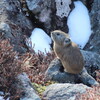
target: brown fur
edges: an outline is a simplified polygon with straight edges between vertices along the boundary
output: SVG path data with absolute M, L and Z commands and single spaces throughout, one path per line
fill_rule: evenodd
M 53 45 L 54 51 L 56 55 L 61 61 L 65 69 L 68 73 L 77 74 L 81 72 L 84 66 L 84 62 L 83 57 L 79 49 L 76 44 L 71 41 L 68 35 L 68 34 L 65 33 L 61 31 L 57 30 L 52 32 L 51 33 L 51 37 L 54 42 L 54 47 Z

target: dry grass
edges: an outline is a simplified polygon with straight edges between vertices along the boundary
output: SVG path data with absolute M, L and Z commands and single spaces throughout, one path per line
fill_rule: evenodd
M 93 88 L 91 90 L 87 90 L 87 92 L 81 95 L 79 94 L 76 99 L 77 100 L 100 100 L 100 85 L 98 86 L 91 87 Z M 100 70 L 96 71 L 96 78 L 99 83 L 100 83 Z
M 93 89 L 87 90 L 87 92 L 81 95 L 78 95 L 76 99 L 77 100 L 100 100 L 100 86 L 96 86 L 98 87 L 93 87 Z
M 23 72 L 23 71 L 27 73 L 31 81 L 32 82 L 43 85 L 45 85 L 45 72 L 47 69 L 50 63 L 55 57 L 55 55 L 53 54 L 47 53 L 47 56 L 46 56 L 40 52 L 37 55 L 34 51 L 31 53 L 27 53 L 23 55 L 19 55 L 19 54 L 13 51 L 13 47 L 10 44 L 8 40 L 0 40 L 0 90 L 4 91 L 6 93 L 10 93 L 12 96 L 12 100 L 16 100 L 15 97 L 18 98 L 19 95 L 18 93 L 19 91 L 14 88 L 12 84 L 16 81 L 16 76 L 22 72 Z M 77 100 L 100 100 L 100 86 L 96 87 L 92 87 L 94 88 L 91 90 L 87 90 L 87 92 L 86 93 L 82 95 L 77 97 Z M 99 83 L 100 81 L 100 70 L 95 72 L 98 74 L 96 74 L 97 80 Z M 6 94 L 4 95 L 5 99 L 7 97 Z M 18 95 L 16 95 L 17 93 Z
M 2 40 L 4 41 L 0 40 L 0 90 L 4 92 L 5 93 L 4 97 L 6 98 L 6 93 L 10 94 L 9 93 L 11 94 L 9 95 L 13 95 L 12 96 L 16 94 L 17 90 L 13 87 L 13 85 L 16 80 L 16 76 L 22 72 L 21 67 L 21 61 L 18 60 L 18 54 L 15 52 L 13 52 L 13 48 L 10 44 L 8 40 Z
M 45 78 L 45 72 L 47 69 L 50 63 L 54 58 L 55 57 L 54 54 L 47 53 L 47 56 L 46 56 L 40 52 L 40 53 L 37 54 L 35 53 L 32 54 L 28 53 L 24 55 L 23 55 L 22 59 L 23 57 L 23 62 L 24 70 L 28 75 L 32 83 L 33 82 L 34 82 L 38 84 L 44 84 L 45 80 L 44 76 Z

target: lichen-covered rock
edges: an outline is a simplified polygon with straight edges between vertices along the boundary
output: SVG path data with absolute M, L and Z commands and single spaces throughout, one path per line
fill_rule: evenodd
M 18 78 L 18 82 L 16 84 L 17 88 L 19 88 L 22 92 L 20 100 L 42 100 L 40 98 L 36 93 L 33 86 L 32 85 L 29 78 L 28 77 L 25 73 L 21 73 L 23 74 L 18 75 L 17 80 Z
M 64 84 L 60 84 L 56 83 L 58 84 L 53 84 L 48 87 L 47 88 L 45 92 L 43 94 L 43 99 L 46 100 L 76 100 L 77 95 L 80 94 L 86 93 L 86 89 L 92 89 L 82 84 L 67 84 L 69 83 Z
M 56 10 L 56 15 L 62 18 L 65 17 L 67 17 L 71 9 L 70 9 L 69 5 L 71 4 L 71 0 L 55 0 L 56 4 L 56 8 L 57 12 Z

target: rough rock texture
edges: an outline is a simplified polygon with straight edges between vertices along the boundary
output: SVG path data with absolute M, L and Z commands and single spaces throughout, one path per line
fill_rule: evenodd
M 57 12 L 56 10 L 56 15 L 62 18 L 65 17 L 67 17 L 71 9 L 70 9 L 69 5 L 71 4 L 71 0 L 55 0 L 56 4 L 56 8 Z
M 26 52 L 26 50 L 23 45 L 25 40 L 24 35 L 28 35 L 30 32 L 32 28 L 32 24 L 31 23 L 24 15 L 21 10 L 21 8 L 19 0 L 1 0 L 0 3 L 0 38 L 8 38 L 6 39 L 10 38 L 11 43 L 14 45 L 14 49 L 19 52 L 21 53 Z
M 56 81 L 62 83 L 75 83 L 80 82 L 90 86 L 93 85 L 99 85 L 99 84 L 92 76 L 88 74 L 85 68 L 83 69 L 81 73 L 77 74 L 72 74 L 65 72 L 60 60 L 57 58 L 53 60 L 49 66 L 45 74 L 46 76 L 47 81 L 48 79 L 51 80 Z
M 26 4 L 28 8 L 32 13 L 30 16 L 36 17 L 33 19 L 36 19 L 39 23 L 40 21 L 41 25 L 40 24 L 35 27 L 40 27 L 44 29 L 49 33 L 51 26 L 51 2 L 53 2 L 53 0 L 26 0 Z
M 81 80 L 79 81 L 86 85 L 91 86 L 95 85 L 94 86 L 99 85 L 99 84 L 92 76 L 88 74 L 87 70 L 84 68 L 80 74 L 78 74 L 78 80 L 77 81 Z
M 64 82 L 69 83 L 67 82 L 75 83 L 77 81 L 77 77 L 76 79 L 77 75 L 75 75 L 64 72 L 64 70 L 61 63 L 59 59 L 58 60 L 57 58 L 53 60 L 49 66 L 46 72 L 46 78 L 51 80 L 60 82 L 60 83 Z
M 71 84 L 65 83 L 67 84 L 55 84 L 51 85 L 48 87 L 47 88 L 45 92 L 43 94 L 43 99 L 46 100 L 76 100 L 76 97 L 78 93 L 82 94 L 86 92 L 86 89 L 92 89 L 82 84 Z
M 19 99 L 22 100 L 42 100 L 40 98 L 36 93 L 28 77 L 25 73 L 21 74 L 16 78 L 18 78 L 18 82 L 15 84 L 17 84 L 17 88 L 19 88 L 22 92 L 21 96 L 23 96 Z
M 9 25 L 3 22 L 1 22 L 0 25 L 0 34 L 1 32 L 0 37 L 2 37 L 3 36 L 7 38 L 13 37 L 11 33 L 11 29 Z
M 92 30 L 93 32 L 91 36 L 90 40 L 88 44 L 88 47 L 85 49 L 96 52 L 100 54 L 100 0 L 88 0 L 94 3 L 91 3 L 90 17 L 91 19 Z
M 85 64 L 85 66 L 91 67 L 95 67 L 96 69 L 100 69 L 100 55 L 99 54 L 94 52 L 81 50 L 81 52 L 84 58 Z
M 67 18 L 66 18 L 71 10 L 70 6 L 71 4 L 71 0 L 67 0 L 66 2 L 63 0 L 64 1 L 60 0 L 26 0 L 26 1 L 28 8 L 32 13 L 29 17 L 31 16 L 31 15 L 35 17 L 35 19 L 36 19 L 43 25 L 41 26 L 42 25 L 38 26 L 37 24 L 37 27 L 43 28 L 49 35 L 50 33 L 50 31 L 52 31 L 56 29 L 60 29 L 66 32 L 68 32 L 68 28 L 66 22 L 67 22 Z M 68 6 L 65 6 L 66 5 Z
M 99 54 L 100 52 L 100 0 L 94 0 L 94 1 L 91 13 L 91 20 L 93 32 L 93 36 L 92 34 L 93 37 L 90 42 L 90 43 L 92 46 L 91 50 L 96 51 L 97 53 L 97 50 Z

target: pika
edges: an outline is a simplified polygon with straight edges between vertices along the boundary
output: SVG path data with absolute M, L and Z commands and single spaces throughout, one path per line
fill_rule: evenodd
M 61 61 L 64 68 L 66 72 L 74 74 L 77 74 L 81 72 L 84 66 L 84 60 L 82 55 L 77 45 L 78 44 L 76 44 L 73 42 L 71 40 L 68 34 L 66 34 L 66 33 L 59 30 L 54 30 L 56 31 L 51 32 L 51 37 L 54 42 L 53 47 L 54 51 L 56 55 Z

